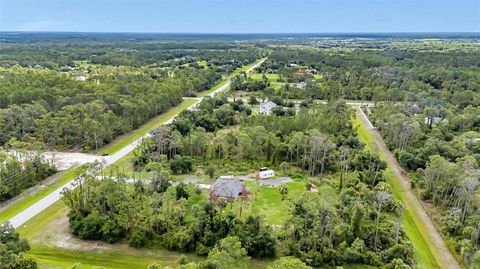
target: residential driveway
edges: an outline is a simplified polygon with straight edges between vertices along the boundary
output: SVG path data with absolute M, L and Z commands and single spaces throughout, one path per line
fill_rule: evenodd
M 266 186 L 271 187 L 277 187 L 284 184 L 288 183 L 292 181 L 292 178 L 288 177 L 279 177 L 281 178 L 271 179 L 259 180 L 259 183 Z

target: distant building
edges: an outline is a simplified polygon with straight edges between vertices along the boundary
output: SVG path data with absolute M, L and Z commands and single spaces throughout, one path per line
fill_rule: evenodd
M 297 83 L 296 86 L 296 87 L 300 89 L 304 89 L 306 85 L 306 83 L 304 82 L 299 82 L 301 83 Z
M 411 113 L 415 115 L 419 114 L 423 111 L 422 110 L 417 104 L 411 104 L 409 107 L 410 114 Z
M 424 122 L 425 124 L 434 126 L 443 121 L 443 118 L 439 117 L 425 117 Z
M 260 103 L 260 114 L 267 115 L 271 115 L 272 111 L 273 108 L 277 106 L 276 104 L 271 101 L 266 102 Z
M 265 167 L 261 168 L 260 167 L 259 173 L 259 177 L 262 179 L 267 179 L 275 176 L 274 170 L 269 169 Z
M 316 74 L 318 71 L 314 68 L 309 68 L 307 71 L 311 74 Z
M 220 176 L 211 187 L 209 197 L 209 201 L 217 201 L 219 197 L 224 197 L 230 202 L 234 201 L 238 197 L 247 197 L 251 194 L 248 189 L 244 184 L 244 183 L 237 180 L 232 176 Z
M 74 79 L 78 81 L 86 81 L 87 77 L 82 75 L 75 77 Z

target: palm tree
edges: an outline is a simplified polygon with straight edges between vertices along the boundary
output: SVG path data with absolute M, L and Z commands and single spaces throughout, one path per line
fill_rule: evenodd
M 374 248 L 377 249 L 377 243 L 379 227 L 382 206 L 387 203 L 390 202 L 391 197 L 389 193 L 385 191 L 378 191 L 376 195 L 377 203 L 378 207 L 377 212 L 377 218 L 375 235 L 374 242 Z
M 219 197 L 217 201 L 217 204 L 220 210 L 220 213 L 222 213 L 222 211 L 226 206 L 228 201 L 227 200 L 225 197 Z
M 289 166 L 287 162 L 282 162 L 280 165 L 280 169 L 281 169 L 283 174 L 286 175 L 288 170 Z
M 286 195 L 288 194 L 288 187 L 285 185 L 280 185 L 279 187 L 279 191 L 282 196 L 282 200 L 284 200 Z

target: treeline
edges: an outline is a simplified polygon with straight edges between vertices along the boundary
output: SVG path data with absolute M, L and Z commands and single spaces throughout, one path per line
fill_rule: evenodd
M 449 237 L 454 239 L 456 249 L 466 264 L 473 264 L 475 255 L 480 255 L 480 205 L 478 192 L 480 183 L 479 171 L 480 155 L 480 122 L 478 116 L 480 112 L 477 106 L 470 106 L 464 107 L 450 103 L 443 105 L 429 106 L 421 103 L 417 104 L 413 103 L 390 104 L 386 103 L 373 109 L 372 118 L 384 137 L 387 144 L 393 151 L 400 164 L 411 172 L 412 185 L 416 190 L 421 199 L 434 205 L 437 213 L 441 216 L 439 223 L 442 231 Z
M 56 173 L 56 168 L 51 164 L 45 161 L 39 153 L 37 152 L 16 151 L 8 154 L 0 152 L 0 202 L 7 200 L 21 193 L 23 190 L 33 186 L 38 182 Z
M 183 95 L 195 95 L 197 91 L 202 91 L 210 88 L 218 81 L 219 75 L 213 72 L 188 70 L 178 70 L 173 74 L 159 72 L 153 75 L 151 71 L 141 75 L 132 70 L 128 70 L 122 74 L 110 74 L 110 69 L 92 72 L 91 79 L 84 81 L 77 81 L 70 76 L 51 71 L 40 69 L 16 68 L 0 70 L 0 86 L 2 90 L 0 94 L 0 144 L 4 144 L 13 138 L 23 141 L 31 142 L 40 141 L 53 148 L 79 148 L 85 150 L 96 149 L 108 143 L 118 136 L 135 129 L 148 120 L 181 102 Z
M 1 40 L 2 50 L 0 54 L 0 66 L 7 67 L 18 65 L 25 67 L 32 67 L 39 66 L 54 70 L 63 70 L 67 67 L 78 67 L 77 61 L 87 61 L 94 64 L 117 66 L 130 66 L 134 67 L 151 66 L 168 67 L 189 63 L 193 63 L 198 60 L 206 60 L 210 66 L 225 67 L 231 70 L 242 65 L 253 62 L 260 57 L 261 52 L 251 44 L 236 44 L 224 41 L 175 41 L 171 40 L 161 41 L 156 41 L 136 39 L 128 41 L 105 37 L 97 39 L 70 39 L 66 37 L 60 37 L 53 42 L 47 39 L 36 39 L 30 36 L 24 36 L 23 38 L 11 40 L 7 38 Z
M 351 112 L 342 101 L 332 102 L 327 106 L 311 108 L 305 108 L 296 114 L 290 113 L 279 116 L 272 116 L 250 115 L 250 108 L 246 108 L 242 101 L 238 100 L 227 104 L 225 99 L 217 97 L 213 99 L 207 99 L 202 102 L 197 110 L 182 112 L 169 127 L 161 127 L 152 132 L 152 137 L 147 139 L 134 153 L 133 163 L 137 169 L 141 169 L 151 162 L 157 162 L 162 159 L 164 155 L 170 160 L 172 170 L 182 173 L 182 169 L 173 169 L 177 164 L 177 159 L 184 160 L 179 156 L 187 156 L 197 158 L 206 161 L 214 159 L 225 160 L 262 160 L 276 164 L 283 162 L 291 162 L 308 171 L 310 175 L 322 174 L 327 171 L 336 171 L 337 145 L 358 146 L 359 142 L 352 128 L 350 120 Z M 225 132 L 217 132 L 221 127 L 230 126 L 241 122 L 241 128 Z

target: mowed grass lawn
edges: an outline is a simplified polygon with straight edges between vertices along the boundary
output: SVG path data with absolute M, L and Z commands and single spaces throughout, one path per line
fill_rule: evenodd
M 251 193 L 250 197 L 248 199 L 248 208 L 244 208 L 244 212 L 248 214 L 254 210 L 264 217 L 267 223 L 274 225 L 282 225 L 288 219 L 290 208 L 290 203 L 289 199 L 297 196 L 303 192 L 305 192 L 305 181 L 295 179 L 294 181 L 287 183 L 288 193 L 284 200 L 283 200 L 278 188 L 259 185 L 254 182 L 247 182 L 246 184 Z M 235 205 L 237 211 L 240 207 L 240 203 L 236 202 Z
M 287 83 L 277 81 L 278 80 L 278 74 L 265 74 L 270 83 L 270 86 L 274 88 L 274 89 L 278 89 L 283 88 L 281 87 Z M 255 73 L 250 75 L 251 78 L 258 81 L 262 80 L 263 74 L 259 73 Z
M 265 73 L 265 75 L 270 82 L 278 82 L 278 74 L 275 74 Z M 249 75 L 252 79 L 257 80 L 262 80 L 263 76 L 263 74 L 261 73 L 254 73 Z
M 414 247 L 415 251 L 415 260 L 418 268 L 439 268 L 438 264 L 432 251 L 435 251 L 429 247 L 428 241 L 431 240 L 424 225 L 417 217 L 413 207 L 406 197 L 405 193 L 406 191 L 399 180 L 392 171 L 390 167 L 388 167 L 384 173 L 386 180 L 392 187 L 393 193 L 396 198 L 401 200 L 407 207 L 407 209 L 404 213 L 403 220 L 403 228 Z M 355 117 L 354 123 L 357 128 L 359 140 L 366 144 L 369 150 L 380 155 L 380 158 L 385 159 L 384 155 L 379 150 L 369 132 L 359 117 Z

